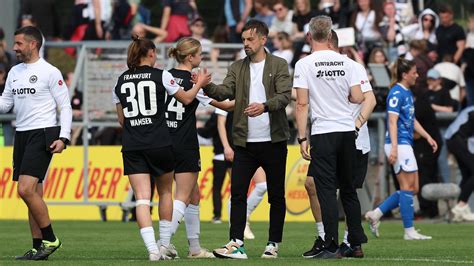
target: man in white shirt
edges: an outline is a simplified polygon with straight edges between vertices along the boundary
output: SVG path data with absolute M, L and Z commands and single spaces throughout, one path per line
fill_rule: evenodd
M 351 104 L 353 111 L 353 117 L 358 135 L 356 138 L 356 152 L 353 165 L 353 184 L 358 189 L 362 188 L 367 171 L 368 163 L 368 153 L 370 150 L 370 139 L 367 124 L 367 120 L 371 114 L 376 104 L 376 100 L 364 66 L 354 61 L 353 60 L 355 75 L 359 77 L 361 89 L 364 95 L 364 101 L 360 104 Z M 321 212 L 319 202 L 316 193 L 316 188 L 314 182 L 314 177 L 318 177 L 317 173 L 309 172 L 306 180 L 305 185 L 309 198 L 312 212 L 316 222 L 317 233 L 317 237 L 312 248 L 303 254 L 303 258 L 313 258 L 321 252 L 325 234 L 321 216 Z M 344 233 L 344 239 L 339 248 L 339 253 L 344 257 L 363 257 L 362 249 L 358 247 L 351 247 L 348 241 L 348 231 L 347 227 Z M 339 53 L 337 33 L 331 29 L 331 37 L 330 48 Z
M 311 160 L 308 173 L 318 173 L 314 178 L 317 189 L 317 194 L 320 204 L 325 234 L 325 238 L 322 251 L 313 258 L 320 259 L 338 258 L 342 255 L 338 253 L 338 216 L 336 190 L 340 187 L 340 194 L 346 216 L 349 231 L 348 240 L 352 247 L 356 247 L 368 242 L 361 225 L 361 215 L 360 206 L 353 180 L 353 164 L 355 148 L 356 125 L 353 116 L 353 109 L 350 103 L 359 104 L 364 100 L 359 78 L 355 73 L 353 62 L 347 57 L 331 50 L 329 44 L 331 36 L 332 20 L 327 16 L 317 16 L 310 21 L 310 30 L 313 53 L 298 61 L 296 65 L 293 85 L 297 92 L 297 108 L 296 117 L 298 128 L 298 141 L 300 145 L 300 151 L 304 159 Z M 308 151 L 308 143 L 306 129 L 309 105 L 311 109 L 311 155 Z
M 16 114 L 17 127 L 15 137 L 13 156 L 13 180 L 18 182 L 18 193 L 28 207 L 29 221 L 34 247 L 21 256 L 15 258 L 19 260 L 44 260 L 62 245 L 60 240 L 54 235 L 46 204 L 43 199 L 43 188 L 42 183 L 54 153 L 61 153 L 69 142 L 72 119 L 72 111 L 67 87 L 59 70 L 39 57 L 39 50 L 42 44 L 42 34 L 38 28 L 31 26 L 18 29 L 15 33 L 15 43 L 13 48 L 19 61 L 24 62 L 15 66 L 10 70 L 3 95 L 0 98 L 0 113 L 8 112 L 13 106 Z M 57 127 L 57 109 L 61 111 L 60 120 L 61 127 Z

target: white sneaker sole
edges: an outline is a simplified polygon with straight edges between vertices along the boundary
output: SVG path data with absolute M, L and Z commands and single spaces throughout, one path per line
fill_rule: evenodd
M 222 254 L 215 252 L 213 252 L 216 258 L 233 259 L 248 259 L 248 256 L 245 254 Z

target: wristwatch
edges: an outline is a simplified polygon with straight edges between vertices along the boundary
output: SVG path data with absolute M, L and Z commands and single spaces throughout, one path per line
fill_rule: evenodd
M 269 111 L 269 107 L 268 107 L 267 103 L 263 103 L 264 107 L 264 112 L 268 112 Z
M 298 143 L 300 144 L 305 141 L 307 141 L 307 137 L 303 137 L 305 138 L 297 138 Z
M 64 144 L 65 146 L 69 145 L 70 142 L 67 138 L 61 137 L 58 139 L 61 140 Z

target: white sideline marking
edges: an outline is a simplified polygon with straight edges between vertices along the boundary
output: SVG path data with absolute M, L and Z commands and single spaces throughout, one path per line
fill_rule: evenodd
M 474 261 L 464 260 L 459 260 L 439 259 L 428 259 L 418 258 L 420 259 L 414 258 L 369 258 L 365 257 L 362 260 L 384 261 L 397 261 L 401 262 L 406 261 L 419 262 L 423 262 L 442 263 L 448 263 L 467 264 L 474 264 Z

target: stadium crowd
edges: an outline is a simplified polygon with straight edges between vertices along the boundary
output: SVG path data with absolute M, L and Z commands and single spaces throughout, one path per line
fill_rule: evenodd
M 308 24 L 312 18 L 318 15 L 327 15 L 332 19 L 333 29 L 342 34 L 342 29 L 351 29 L 344 36 L 346 43 L 341 48 L 342 53 L 366 67 L 377 101 L 376 112 L 386 111 L 385 103 L 388 92 L 392 65 L 400 57 L 414 61 L 419 76 L 411 89 L 415 97 L 416 118 L 439 145 L 439 151 L 433 154 L 428 143 L 415 134 L 414 149 L 419 168 L 420 190 L 425 184 L 451 181 L 448 154 L 461 148 L 462 142 L 450 141 L 454 128 L 445 132 L 449 124 L 444 120 L 436 120 L 436 113 L 459 112 L 474 105 L 474 15 L 469 16 L 466 29 L 455 22 L 452 6 L 425 0 L 425 10 L 418 10 L 418 1 L 404 0 L 377 1 L 373 0 L 322 0 L 314 7 L 309 0 L 225 0 L 222 7 L 225 24 L 217 26 L 213 32 L 208 32 L 206 23 L 208 19 L 200 15 L 198 1 L 161 0 L 162 10 L 160 25 L 152 24 L 153 12 L 139 0 L 75 0 L 67 31 L 62 33 L 59 26 L 66 22 L 60 21 L 53 0 L 22 0 L 18 27 L 34 25 L 41 29 L 45 41 L 129 40 L 132 33 L 150 39 L 157 43 L 173 43 L 184 37 L 193 37 L 201 42 L 203 53 L 211 60 L 226 60 L 233 61 L 244 56 L 241 51 L 225 51 L 209 47 L 213 43 L 242 43 L 241 36 L 243 25 L 251 18 L 264 22 L 269 27 L 269 37 L 265 48 L 273 54 L 286 60 L 291 74 L 298 60 L 311 53 L 307 38 Z M 4 33 L 0 28 L 0 96 L 3 90 L 8 72 L 16 63 L 15 56 L 6 43 Z M 97 133 L 91 142 L 103 144 L 120 144 L 120 129 L 108 128 Z M 439 215 L 437 203 L 423 199 L 420 192 L 418 198 L 420 205 L 419 217 L 435 218 Z M 296 141 L 295 107 L 293 103 L 287 107 L 288 121 L 292 133 L 289 142 L 293 145 Z M 71 101 L 74 118 L 81 118 L 82 93 L 75 90 Z M 5 145 L 12 145 L 15 122 L 2 122 L 2 126 Z M 474 216 L 464 208 L 468 198 L 464 194 L 462 206 L 456 206 L 458 220 L 474 221 Z M 463 181 L 460 186 L 469 186 L 472 192 L 472 171 L 469 182 L 469 165 L 462 165 Z M 66 84 L 70 79 L 70 73 L 63 73 Z M 454 153 L 458 163 L 464 155 Z M 372 139 L 376 138 L 375 130 L 371 130 Z M 74 51 L 66 50 L 71 56 L 75 56 Z M 376 148 L 376 140 L 370 144 Z M 375 152 L 369 157 L 375 160 Z M 369 121 L 369 128 L 375 128 Z

